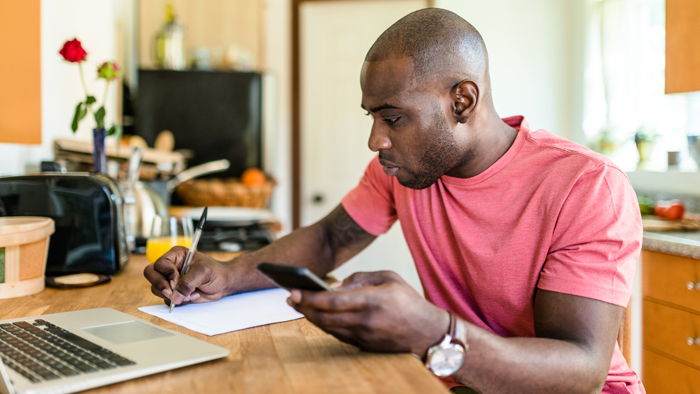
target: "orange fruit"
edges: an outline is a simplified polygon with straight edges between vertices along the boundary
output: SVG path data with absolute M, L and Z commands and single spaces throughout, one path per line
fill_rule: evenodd
M 266 181 L 266 177 L 263 171 L 257 168 L 249 168 L 242 173 L 241 179 L 241 183 L 248 186 L 257 185 L 263 185 Z

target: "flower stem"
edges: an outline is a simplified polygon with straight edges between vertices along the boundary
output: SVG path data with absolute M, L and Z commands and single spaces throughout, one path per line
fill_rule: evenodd
M 85 80 L 82 66 L 82 62 L 78 62 L 79 69 L 81 82 L 86 96 L 86 101 L 89 94 L 87 88 L 87 86 Z M 91 114 L 93 113 L 91 105 L 86 105 L 88 110 Z
M 104 94 L 103 99 L 103 104 L 101 104 L 105 107 L 108 94 L 109 86 L 111 81 L 108 79 L 106 82 Z

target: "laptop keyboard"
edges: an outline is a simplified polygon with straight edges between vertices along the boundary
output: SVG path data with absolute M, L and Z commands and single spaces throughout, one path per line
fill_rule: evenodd
M 106 370 L 135 364 L 136 363 L 42 319 L 37 320 L 0 324 L 0 357 L 5 365 L 14 370 L 33 382 L 38 382 Z

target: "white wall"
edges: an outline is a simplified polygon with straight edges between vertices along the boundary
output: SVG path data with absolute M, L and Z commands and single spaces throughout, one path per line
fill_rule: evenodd
M 489 53 L 491 77 L 495 104 L 500 117 L 523 114 L 533 128 L 543 128 L 566 138 L 581 141 L 581 111 L 582 69 L 580 63 L 583 56 L 583 25 L 585 10 L 585 0 L 435 0 L 435 6 L 455 12 L 474 25 L 484 38 Z
M 24 173 L 27 168 L 34 169 L 41 161 L 53 158 L 53 139 L 73 136 L 70 127 L 75 105 L 85 97 L 80 83 L 78 67 L 65 61 L 58 53 L 64 42 L 77 37 L 82 43 L 88 54 L 87 62 L 83 66 L 89 91 L 98 98 L 98 103 L 102 103 L 104 91 L 104 82 L 96 80 L 96 69 L 99 64 L 114 57 L 115 44 L 112 0 L 41 0 L 41 63 L 42 145 L 0 144 L 0 175 L 15 175 Z M 85 118 L 75 138 L 90 140 L 94 120 Z M 114 110 L 114 98 L 107 105 L 108 125 Z M 112 86 L 112 98 L 116 89 Z

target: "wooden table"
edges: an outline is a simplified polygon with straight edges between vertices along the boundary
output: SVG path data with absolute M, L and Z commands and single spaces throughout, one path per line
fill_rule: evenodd
M 0 320 L 93 308 L 109 307 L 151 322 L 167 329 L 174 330 L 229 349 L 231 353 L 226 358 L 137 379 L 92 390 L 91 393 L 204 393 L 208 394 L 223 393 L 307 394 L 322 393 L 449 393 L 442 383 L 423 367 L 418 359 L 408 354 L 378 354 L 363 352 L 354 347 L 341 343 L 304 319 L 258 327 L 211 337 L 193 331 L 139 311 L 137 307 L 159 304 L 163 301 L 152 295 L 149 286 L 142 273 L 147 262 L 144 256 L 134 255 L 123 271 L 114 276 L 108 284 L 82 289 L 61 290 L 48 288 L 43 292 L 30 296 L 0 300 Z

